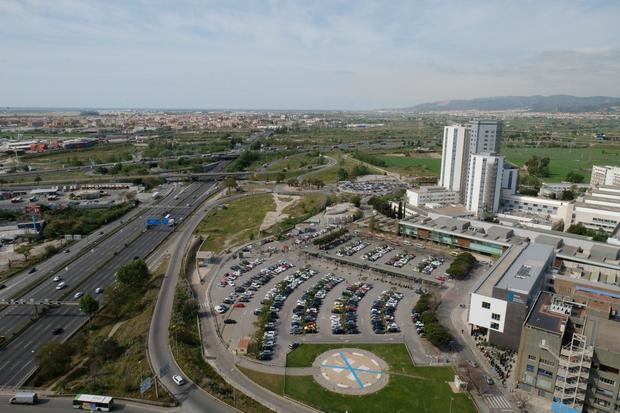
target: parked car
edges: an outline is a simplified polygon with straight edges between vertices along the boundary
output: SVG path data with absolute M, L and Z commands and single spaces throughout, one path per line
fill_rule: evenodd
M 236 324 L 237 322 L 237 321 L 233 319 L 227 318 L 226 320 L 225 318 L 223 322 L 226 324 Z
M 486 375 L 484 377 L 487 384 L 490 385 L 494 385 L 494 381 L 490 376 Z
M 181 385 L 185 384 L 185 382 L 184 378 L 179 375 L 174 375 L 173 374 L 172 379 L 176 384 L 180 386 Z

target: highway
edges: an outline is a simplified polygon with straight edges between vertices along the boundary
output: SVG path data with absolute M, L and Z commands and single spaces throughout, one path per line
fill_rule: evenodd
M 135 257 L 146 258 L 174 229 L 166 226 L 156 227 L 145 231 L 145 220 L 149 217 L 161 217 L 164 212 L 171 212 L 175 219 L 183 218 L 202 202 L 213 185 L 195 183 L 171 193 L 158 204 L 147 210 L 141 209 L 142 213 L 135 219 L 104 240 L 95 248 L 79 257 L 65 269 L 58 272 L 69 287 L 63 290 L 56 290 L 53 281 L 45 281 L 23 296 L 27 300 L 31 298 L 74 301 L 73 291 L 84 291 L 93 294 L 96 287 L 105 287 L 113 282 L 118 268 Z M 56 338 L 65 341 L 82 326 L 86 319 L 77 306 L 63 306 L 49 309 L 45 314 L 0 350 L 0 386 L 20 386 L 36 369 L 33 355 L 43 344 L 56 337 L 50 332 L 58 327 L 64 328 L 64 332 Z M 8 336 L 30 321 L 33 311 L 31 306 L 12 306 L 0 313 L 0 335 Z

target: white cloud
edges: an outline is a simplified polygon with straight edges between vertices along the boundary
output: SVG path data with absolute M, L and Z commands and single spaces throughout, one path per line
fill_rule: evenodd
M 59 105 L 193 107 L 368 108 L 407 106 L 421 101 L 512 94 L 564 93 L 620 95 L 619 60 L 620 37 L 616 22 L 620 16 L 620 5 L 593 1 L 439 2 L 323 1 L 306 3 L 289 1 L 174 1 L 80 1 L 76 0 L 34 1 L 0 0 L 0 78 L 11 80 L 0 96 L 0 105 L 22 106 Z

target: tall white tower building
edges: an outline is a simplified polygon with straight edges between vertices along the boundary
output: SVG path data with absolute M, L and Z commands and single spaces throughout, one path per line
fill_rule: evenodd
M 451 191 L 463 191 L 465 183 L 469 150 L 468 142 L 469 130 L 466 126 L 455 125 L 444 127 L 442 158 L 441 170 L 439 184 Z
M 486 214 L 493 214 L 497 212 L 500 200 L 502 183 L 502 174 L 504 162 L 504 157 L 500 155 L 485 152 L 470 155 L 468 180 L 467 185 L 467 192 L 465 195 L 465 205 L 466 209 L 475 213 L 481 218 Z
M 501 126 L 501 122 L 497 120 L 473 120 L 469 122 L 469 154 L 480 153 L 485 152 L 500 153 L 501 135 L 502 130 Z

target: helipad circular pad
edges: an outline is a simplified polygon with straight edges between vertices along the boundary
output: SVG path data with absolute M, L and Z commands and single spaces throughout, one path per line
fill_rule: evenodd
M 323 353 L 316 358 L 313 365 L 316 371 L 314 378 L 318 383 L 329 390 L 343 394 L 360 395 L 376 392 L 385 386 L 389 380 L 389 376 L 387 372 L 388 365 L 373 353 L 364 350 L 343 348 L 338 350 L 331 350 Z

